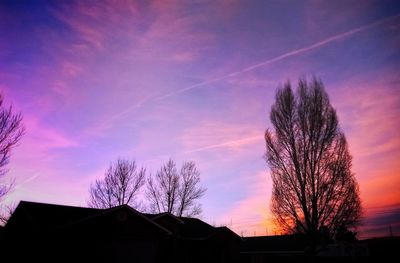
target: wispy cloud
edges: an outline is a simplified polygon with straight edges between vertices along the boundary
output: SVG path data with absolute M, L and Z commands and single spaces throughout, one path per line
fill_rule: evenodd
M 188 153 L 192 153 L 201 151 L 210 150 L 218 148 L 226 147 L 230 148 L 234 148 L 238 147 L 259 141 L 262 136 L 250 136 L 252 137 L 248 137 L 240 139 L 222 142 L 223 143 L 214 144 L 189 150 L 183 152 L 184 154 Z
M 391 21 L 399 17 L 400 17 L 400 14 L 398 14 L 393 16 L 385 18 L 369 24 L 353 29 L 344 33 L 339 34 L 335 35 L 306 47 L 290 51 L 279 56 L 264 61 L 237 71 L 215 78 L 184 88 L 162 95 L 156 98 L 156 99 L 160 100 L 198 88 L 216 82 L 229 78 L 234 77 L 240 74 L 245 73 L 264 66 L 269 65 L 287 58 L 301 54 L 321 47 L 331 43 L 351 36 L 355 34 L 372 28 L 377 26 Z
M 369 208 L 366 212 L 368 216 L 362 219 L 362 224 L 360 228 L 361 235 L 358 237 L 363 238 L 368 238 L 381 236 L 396 235 L 396 236 L 400 234 L 400 204 L 399 203 L 392 205 L 388 206 L 386 205 L 377 207 Z
M 400 157 L 400 139 L 399 135 L 400 123 L 400 118 L 398 113 L 400 109 L 400 98 L 397 91 L 399 83 L 397 74 L 388 71 L 386 74 L 381 74 L 380 79 L 360 81 L 356 79 L 347 81 L 337 86 L 336 91 L 332 96 L 333 102 L 337 109 L 340 120 L 346 133 L 353 159 L 353 170 L 359 182 L 361 195 L 363 202 L 363 206 L 367 209 L 382 204 L 391 204 L 400 202 L 400 178 L 398 174 L 400 167 L 398 160 Z
M 19 187 L 23 186 L 23 185 L 31 182 L 40 176 L 40 173 L 36 173 L 31 176 L 18 183 L 15 188 L 19 188 Z
M 354 167 L 364 204 L 367 208 L 378 204 L 399 202 L 399 136 L 399 109 L 398 83 L 389 87 L 377 85 L 375 80 L 391 70 L 398 75 L 399 17 L 399 8 L 388 2 L 384 7 L 374 1 L 363 5 L 293 4 L 284 7 L 265 1 L 254 2 L 216 0 L 202 3 L 190 1 L 152 1 L 107 0 L 94 3 L 79 1 L 44 3 L 27 12 L 24 4 L 2 9 L 5 17 L 1 29 L 8 41 L 0 41 L 0 86 L 7 103 L 12 103 L 15 110 L 23 112 L 27 133 L 20 145 L 14 149 L 9 174 L 19 186 L 10 198 L 74 204 L 84 203 L 90 183 L 104 174 L 107 164 L 119 156 L 135 159 L 153 172 L 170 156 L 178 162 L 189 159 L 195 161 L 202 174 L 202 183 L 209 189 L 203 199 L 204 215 L 229 224 L 232 217 L 232 228 L 248 235 L 265 233 L 265 226 L 269 225 L 268 203 L 271 186 L 262 156 L 265 151 L 264 130 L 269 126 L 268 112 L 274 98 L 273 89 L 283 80 L 314 72 L 323 78 L 347 136 L 354 159 Z M 360 87 L 348 81 L 355 76 L 361 78 Z M 212 84 L 228 88 L 205 89 Z
M 24 120 L 24 124 L 26 128 L 27 133 L 24 139 L 24 146 L 28 144 L 37 150 L 39 148 L 45 150 L 47 152 L 53 149 L 75 147 L 79 146 L 79 142 L 65 135 L 64 133 L 53 128 L 44 127 L 40 122 L 40 121 L 30 116 L 25 116 Z
M 213 120 L 215 121 L 208 120 L 197 124 L 196 126 L 186 129 L 181 137 L 181 141 L 185 150 L 182 154 L 194 153 L 204 151 L 215 150 L 223 148 L 237 151 L 250 144 L 262 141 L 263 135 L 262 131 L 255 126 L 237 125 L 226 123 L 220 120 Z

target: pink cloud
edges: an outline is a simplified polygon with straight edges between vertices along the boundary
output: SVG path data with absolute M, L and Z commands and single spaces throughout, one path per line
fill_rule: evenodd
M 47 128 L 37 119 L 28 115 L 24 117 L 24 124 L 26 128 L 27 133 L 24 139 L 24 144 L 30 144 L 37 145 L 33 148 L 37 149 L 40 148 L 49 150 L 59 148 L 77 147 L 79 144 L 78 142 L 66 136 L 61 132 L 56 130 L 53 128 Z
M 378 79 L 367 82 L 354 79 L 341 84 L 332 98 L 333 102 L 337 109 L 341 124 L 344 128 L 350 147 L 350 151 L 353 156 L 353 169 L 360 186 L 360 192 L 366 218 L 368 222 L 375 217 L 374 207 L 385 207 L 400 203 L 400 165 L 398 161 L 400 157 L 400 117 L 398 113 L 400 109 L 400 98 L 397 91 L 399 81 L 396 73 L 387 72 Z M 361 236 L 370 235 L 371 228 L 377 228 L 376 224 L 360 228 Z
M 72 51 L 77 50 L 83 52 L 93 52 L 88 45 L 98 52 L 105 52 L 111 46 L 120 43 L 114 39 L 124 39 L 128 40 L 126 45 L 127 51 L 123 47 L 120 54 L 124 59 L 145 60 L 151 60 L 155 59 L 175 61 L 180 63 L 191 61 L 199 56 L 201 52 L 209 47 L 214 40 L 214 35 L 198 29 L 195 25 L 207 19 L 203 14 L 190 13 L 184 12 L 183 4 L 178 1 L 165 3 L 158 1 L 153 1 L 140 5 L 133 1 L 109 1 L 92 4 L 77 1 L 69 5 L 65 5 L 60 9 L 53 10 L 54 15 L 77 33 L 81 40 L 71 44 L 68 48 Z M 146 15 L 151 14 L 155 18 L 148 21 Z
M 243 74 L 257 69 L 263 67 L 270 65 L 285 59 L 305 53 L 313 50 L 318 49 L 332 43 L 352 36 L 356 34 L 386 23 L 391 22 L 395 19 L 397 19 L 400 15 L 395 15 L 358 27 L 353 29 L 346 32 L 334 35 L 312 44 L 304 47 L 288 51 L 287 52 L 272 58 L 267 59 L 258 63 L 233 71 L 217 77 L 211 78 L 199 83 L 186 87 L 182 88 L 160 96 L 160 98 L 167 98 L 171 96 L 183 93 L 206 86 L 210 84 L 234 77 L 238 76 Z
M 148 12 L 155 16 L 149 25 L 148 29 L 142 34 L 138 40 L 138 45 L 132 47 L 132 51 L 130 55 L 133 59 L 142 58 L 147 60 L 155 58 L 160 61 L 171 61 L 180 63 L 185 62 L 191 62 L 199 57 L 202 53 L 211 48 L 216 39 L 215 34 L 202 29 L 201 25 L 206 22 L 208 18 L 203 13 L 197 12 L 185 12 L 185 2 L 175 1 L 166 2 L 162 1 L 152 1 L 148 7 Z
M 192 52 L 186 51 L 179 51 L 174 54 L 172 54 L 172 60 L 174 60 L 178 62 L 189 62 L 195 60 L 197 57 L 197 55 Z
M 24 185 L 29 185 L 34 184 L 38 177 L 43 182 L 52 177 L 52 174 L 59 174 L 60 172 L 50 168 L 51 164 L 55 157 L 53 153 L 58 150 L 72 147 L 76 147 L 80 144 L 72 139 L 67 137 L 55 129 L 43 127 L 37 119 L 25 115 L 24 120 L 24 125 L 26 129 L 26 133 L 17 147 L 13 149 L 9 169 L 8 178 L 15 178 L 17 187 L 15 193 L 7 199 L 13 200 L 13 195 L 17 195 L 21 188 L 23 189 Z M 45 174 L 47 179 L 42 178 Z
M 56 17 L 68 25 L 80 35 L 83 41 L 98 50 L 104 50 L 108 36 L 109 37 L 111 32 L 117 33 L 122 33 L 127 26 L 132 23 L 138 14 L 136 3 L 132 1 L 111 1 L 113 0 L 99 3 L 92 3 L 77 1 L 69 5 L 65 5 L 61 10 L 52 10 Z M 112 31 L 108 30 L 112 28 Z
M 337 106 L 340 122 L 344 127 L 354 159 L 353 163 L 357 174 L 362 178 L 374 176 L 374 170 L 383 168 L 388 169 L 394 168 L 393 161 L 400 158 L 400 139 L 399 135 L 400 125 L 400 116 L 398 115 L 400 99 L 397 95 L 397 91 L 390 86 L 393 81 L 386 79 L 372 83 L 344 84 L 333 98 L 334 102 Z
M 62 69 L 61 71 L 64 76 L 72 78 L 75 77 L 81 72 L 82 72 L 82 68 L 76 64 L 71 62 L 70 62 L 67 61 L 62 64 Z
M 77 92 L 72 88 L 64 81 L 55 81 L 52 87 L 52 91 L 56 94 L 55 95 L 61 98 L 63 103 L 64 103 L 69 106 L 74 105 L 72 104 L 77 104 L 79 100 L 79 96 Z
M 77 147 L 79 143 L 53 128 L 48 128 L 41 124 L 39 120 L 30 116 L 24 116 L 23 122 L 26 129 L 26 133 L 17 147 L 13 150 L 10 165 L 10 170 L 7 177 L 16 179 L 16 186 L 21 182 L 23 184 L 34 183 L 38 177 L 43 177 L 44 174 L 50 175 L 59 173 L 59 171 L 52 170 L 50 167 L 55 158 L 54 151 L 73 147 Z

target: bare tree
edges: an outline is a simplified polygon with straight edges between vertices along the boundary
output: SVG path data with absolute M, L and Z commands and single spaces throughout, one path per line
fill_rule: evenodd
M 7 171 L 6 167 L 10 160 L 11 150 L 15 147 L 22 137 L 25 131 L 24 127 L 22 123 L 22 114 L 13 114 L 11 106 L 7 108 L 3 106 L 3 98 L 0 93 L 0 179 L 5 175 Z M 9 183 L 1 182 L 0 180 L 0 202 L 12 188 L 13 182 Z
M 96 180 L 94 184 L 90 186 L 89 193 L 90 191 L 90 199 L 88 203 L 88 207 L 99 208 L 109 208 L 120 205 L 127 204 L 137 208 L 138 204 L 134 199 L 136 195 L 145 182 L 145 168 L 138 169 L 135 161 L 131 161 L 122 159 L 118 159 L 116 163 L 111 164 L 105 174 L 105 178 L 102 180 Z
M 171 159 L 165 164 L 161 168 L 154 177 L 150 176 L 147 181 L 147 196 L 149 201 L 150 211 L 155 213 L 168 212 L 178 216 L 186 216 L 193 217 L 201 214 L 201 205 L 197 203 L 197 200 L 201 198 L 205 193 L 206 189 L 199 186 L 200 180 L 200 174 L 196 167 L 194 162 L 184 162 L 179 173 L 176 167 L 176 163 Z
M 201 205 L 195 202 L 199 199 L 205 194 L 206 189 L 201 187 L 197 185 L 200 183 L 200 173 L 197 169 L 194 162 L 184 162 L 181 168 L 180 177 L 181 181 L 178 195 L 179 199 L 178 213 L 176 214 L 179 216 L 187 215 L 188 216 L 196 216 L 201 214 Z
M 7 205 L 3 205 L 0 209 L 0 225 L 5 225 L 8 221 L 11 216 L 15 210 L 16 206 L 15 204 L 11 204 Z
M 277 91 L 275 103 L 272 107 L 270 117 L 275 131 L 267 130 L 265 134 L 266 144 L 266 160 L 270 168 L 273 185 L 271 208 L 280 226 L 288 232 L 303 233 L 308 235 L 315 244 L 322 233 L 327 233 L 330 237 L 334 237 L 340 228 L 352 228 L 358 225 L 361 212 L 361 205 L 358 186 L 354 175 L 351 171 L 352 160 L 345 137 L 338 124 L 338 120 L 335 109 L 331 105 L 329 99 L 321 81 L 314 78 L 309 84 L 306 80 L 299 80 L 297 92 L 293 93 L 290 82 Z
M 179 176 L 176 167 L 176 163 L 170 159 L 167 163 L 162 166 L 160 170 L 156 173 L 155 177 L 149 176 L 147 182 L 148 182 L 147 189 L 147 195 L 149 199 L 150 203 L 150 210 L 153 212 L 167 212 L 175 214 L 176 210 L 176 206 L 178 194 L 179 184 Z

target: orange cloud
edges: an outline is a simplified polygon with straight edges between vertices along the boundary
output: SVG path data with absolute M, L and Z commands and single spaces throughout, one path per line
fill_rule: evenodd
M 392 171 L 391 170 L 392 174 L 388 174 L 384 171 L 381 173 L 376 174 L 373 178 L 360 181 L 361 196 L 365 207 L 368 211 L 369 208 L 378 207 L 396 204 L 400 203 L 400 169 Z

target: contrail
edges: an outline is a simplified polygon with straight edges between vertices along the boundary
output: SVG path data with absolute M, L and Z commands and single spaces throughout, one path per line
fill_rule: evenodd
M 236 140 L 228 141 L 222 143 L 211 145 L 206 146 L 190 150 L 183 152 L 183 154 L 193 153 L 196 152 L 213 149 L 222 147 L 237 146 L 238 146 L 250 143 L 263 137 L 261 136 L 251 136 L 253 137 L 248 137 L 241 139 Z
M 313 44 L 309 46 L 294 50 L 281 55 L 276 57 L 262 62 L 232 73 L 212 79 L 178 90 L 159 96 L 156 100 L 161 100 L 171 96 L 186 92 L 203 86 L 241 74 L 282 60 L 286 58 L 290 57 L 312 50 L 336 41 L 350 36 L 355 34 L 385 23 L 400 16 L 400 13 L 374 22 L 351 30 L 344 33 L 339 34 Z

